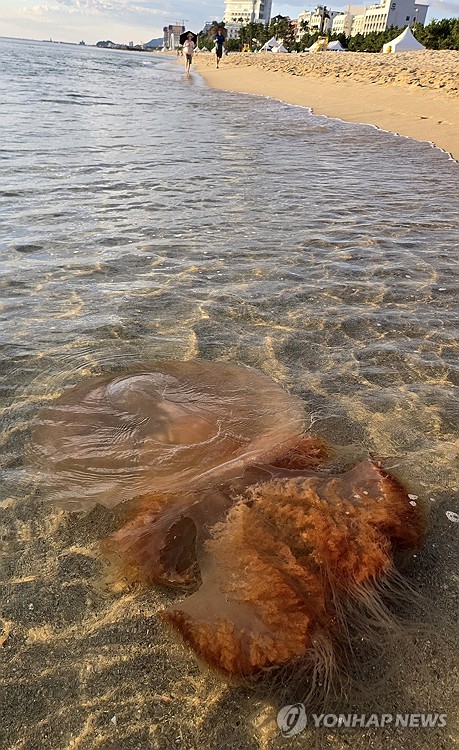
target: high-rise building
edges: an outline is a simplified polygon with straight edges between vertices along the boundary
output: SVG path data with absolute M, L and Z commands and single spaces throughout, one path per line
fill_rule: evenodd
M 170 24 L 167 26 L 163 27 L 163 45 L 164 49 L 168 49 L 175 50 L 179 44 L 179 38 L 181 34 L 185 31 L 185 26 L 178 24 Z
M 365 7 L 350 6 L 333 19 L 332 33 L 342 33 L 353 36 L 359 33 L 365 35 L 371 32 L 382 32 L 391 27 L 398 28 L 403 28 L 414 25 L 416 23 L 424 24 L 429 6 L 410 0 L 381 0 L 378 4 Z
M 258 23 L 270 23 L 272 0 L 225 0 L 225 8 L 224 19 L 225 25 L 230 24 L 238 24 L 243 25 L 251 22 Z

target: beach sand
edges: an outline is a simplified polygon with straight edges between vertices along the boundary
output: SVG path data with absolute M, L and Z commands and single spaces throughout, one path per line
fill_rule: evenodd
M 360 664 L 371 685 L 349 705 L 344 695 L 334 703 L 335 710 L 363 713 L 440 713 L 449 715 L 444 729 L 314 729 L 311 720 L 306 730 L 292 739 L 283 739 L 275 722 L 278 708 L 299 699 L 293 695 L 279 696 L 266 688 L 231 686 L 201 666 L 158 619 L 156 614 L 184 594 L 163 589 L 109 588 L 102 584 L 104 565 L 99 542 L 122 523 L 123 506 L 111 510 L 98 506 L 88 514 L 70 514 L 53 508 L 40 493 L 32 491 L 19 499 L 7 498 L 0 504 L 1 557 L 0 664 L 0 747 L 5 750 L 221 750 L 327 750 L 347 750 L 410 750 L 449 750 L 454 746 L 457 667 L 455 640 L 456 605 L 454 597 L 455 547 L 457 525 L 449 521 L 440 502 L 447 492 L 437 494 L 431 530 L 424 550 L 410 563 L 410 580 L 425 598 L 425 608 L 432 621 L 424 634 L 416 627 L 388 658 L 389 671 L 384 678 L 380 666 L 364 659 Z M 322 713 L 323 704 L 314 709 Z
M 311 108 L 315 114 L 339 118 L 351 122 L 368 124 L 421 141 L 431 142 L 459 161 L 459 51 L 427 51 L 392 54 L 338 53 L 294 55 L 252 54 L 232 53 L 223 60 L 219 70 L 215 68 L 214 55 L 202 54 L 195 56 L 195 68 L 210 86 L 230 91 L 268 96 L 292 104 Z

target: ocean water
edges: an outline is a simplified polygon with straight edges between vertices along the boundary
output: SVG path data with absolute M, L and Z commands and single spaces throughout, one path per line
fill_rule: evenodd
M 59 694 L 68 673 L 81 675 L 93 628 L 100 636 L 96 649 L 109 651 L 116 615 L 105 599 L 98 600 L 98 618 L 91 619 L 90 586 L 82 574 L 77 599 L 69 599 L 68 571 L 59 577 L 63 559 L 92 558 L 91 527 L 48 507 L 24 461 L 31 423 L 41 407 L 70 386 L 92 375 L 120 371 L 133 362 L 197 358 L 244 363 L 260 370 L 303 399 L 312 430 L 358 454 L 377 454 L 431 510 L 433 536 L 415 574 L 444 613 L 450 605 L 450 556 L 457 528 L 445 513 L 453 510 L 459 484 L 457 423 L 459 371 L 458 265 L 457 261 L 459 168 L 448 155 L 429 145 L 363 126 L 312 115 L 308 110 L 268 99 L 210 90 L 194 72 L 188 79 L 175 58 L 47 43 L 28 43 L 2 39 L 0 81 L 0 311 L 3 487 L 0 508 L 6 546 L 2 579 L 8 593 L 1 615 L 14 664 L 33 663 L 36 682 L 29 683 L 25 665 L 19 682 L 5 678 L 11 697 L 10 710 L 21 709 L 15 686 L 28 696 L 39 681 L 42 699 L 20 732 L 7 725 L 7 747 L 55 747 L 61 720 L 69 737 L 86 736 L 81 747 L 110 747 L 108 733 L 115 725 L 101 719 L 111 689 L 99 696 L 93 719 L 105 739 L 98 744 L 82 731 L 87 715 L 82 693 L 67 698 L 74 714 L 59 714 L 46 665 L 55 658 L 54 684 Z M 130 747 L 146 747 L 152 736 L 152 718 L 129 724 Z M 162 655 L 186 670 L 202 685 L 193 660 L 170 643 Z M 172 691 L 176 714 L 193 711 L 193 687 L 178 696 L 168 684 L 160 695 Z M 138 701 L 138 674 L 124 676 L 124 688 Z M 78 639 L 76 661 L 66 662 L 67 648 Z M 221 715 L 233 717 L 242 709 L 225 703 Z M 49 614 L 57 600 L 69 604 L 55 618 Z M 239 747 L 261 747 L 249 732 Z M 139 606 L 124 598 L 118 608 Z M 178 720 L 170 719 L 166 726 L 175 732 Z M 107 685 L 114 676 L 105 664 Z

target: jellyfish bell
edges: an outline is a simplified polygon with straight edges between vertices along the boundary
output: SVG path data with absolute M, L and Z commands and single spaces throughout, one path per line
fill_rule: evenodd
M 194 360 L 182 362 L 161 362 L 133 367 L 121 375 L 101 377 L 85 381 L 67 392 L 43 410 L 34 422 L 30 458 L 41 474 L 49 499 L 70 510 L 89 509 L 99 503 L 107 507 L 151 492 L 171 492 L 212 483 L 240 474 L 245 466 L 256 461 L 268 461 L 289 446 L 304 429 L 304 404 L 262 374 L 248 367 L 232 364 Z

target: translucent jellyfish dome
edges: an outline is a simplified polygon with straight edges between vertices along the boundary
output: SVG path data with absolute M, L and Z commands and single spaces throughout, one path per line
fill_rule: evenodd
M 303 430 L 304 408 L 300 400 L 292 396 L 259 372 L 243 365 L 198 361 L 159 362 L 131 368 L 123 375 L 92 378 L 66 392 L 42 411 L 34 423 L 31 456 L 44 481 L 48 498 L 65 508 L 73 510 L 89 509 L 99 503 L 111 508 L 123 501 L 151 492 L 173 492 L 183 488 L 191 489 L 241 475 L 246 465 L 259 461 L 268 462 L 291 445 Z

